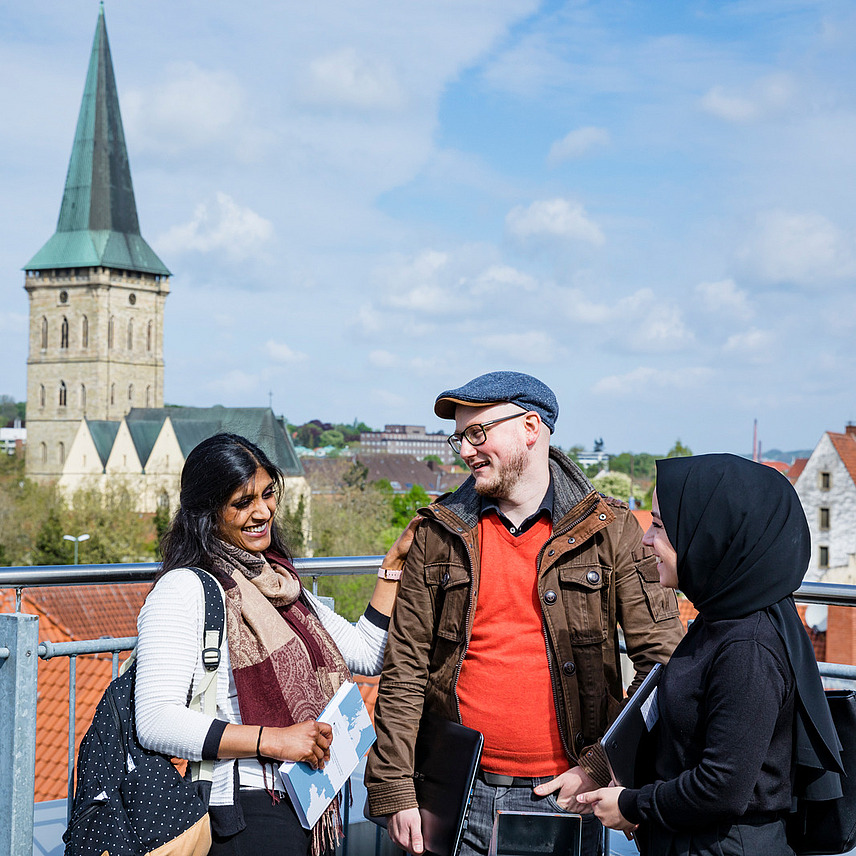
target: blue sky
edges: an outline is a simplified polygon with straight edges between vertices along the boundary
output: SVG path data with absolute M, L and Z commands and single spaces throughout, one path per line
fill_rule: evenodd
M 535 2 L 531 0 L 259 2 L 108 0 L 105 8 L 143 234 L 174 274 L 166 315 L 166 399 L 181 404 L 267 405 L 293 420 L 407 422 L 441 428 L 430 407 L 437 393 L 484 371 L 506 368 L 534 373 L 553 387 L 562 407 L 555 440 L 565 447 L 603 437 L 607 450 L 665 452 L 678 437 L 695 451 L 750 451 L 755 418 L 764 448 L 812 448 L 822 434 L 856 419 L 853 391 L 856 263 L 856 10 L 851 2 L 783 0 L 732 2 Z M 0 211 L 0 349 L 6 394 L 25 397 L 27 306 L 20 269 L 54 230 L 99 6 L 91 0 L 34 1 L 0 9 L 0 72 L 15 84 L 0 91 L 0 183 L 5 203 Z

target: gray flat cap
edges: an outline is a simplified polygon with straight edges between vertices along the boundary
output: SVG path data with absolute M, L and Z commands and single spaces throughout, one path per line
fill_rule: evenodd
M 538 413 L 543 423 L 553 433 L 559 409 L 557 400 L 552 390 L 539 380 L 527 374 L 510 371 L 498 371 L 484 374 L 470 381 L 462 387 L 445 391 L 437 397 L 434 407 L 435 414 L 444 419 L 454 419 L 456 405 L 474 406 L 478 407 L 502 403 L 512 403 L 524 409 Z

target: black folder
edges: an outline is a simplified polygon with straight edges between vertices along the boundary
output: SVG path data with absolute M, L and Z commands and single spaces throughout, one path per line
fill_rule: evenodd
M 617 784 L 626 787 L 634 787 L 638 752 L 641 739 L 652 727 L 657 715 L 656 700 L 656 690 L 662 671 L 662 664 L 656 663 L 640 686 L 627 702 L 601 740 L 606 755 L 613 781 Z
M 483 737 L 480 732 L 430 713 L 425 713 L 420 723 L 415 750 L 414 784 L 421 817 L 425 851 L 432 856 L 456 856 L 463 833 L 472 791 L 482 752 Z M 367 815 L 369 819 L 385 827 L 387 817 L 375 817 Z

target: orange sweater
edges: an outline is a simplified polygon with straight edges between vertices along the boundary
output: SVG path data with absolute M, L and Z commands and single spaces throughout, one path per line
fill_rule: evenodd
M 478 530 L 481 556 L 480 584 L 471 638 L 458 680 L 457 689 L 463 723 L 482 732 L 485 738 L 482 765 L 488 772 L 521 776 L 555 776 L 569 768 L 559 733 L 537 587 L 537 555 L 552 532 L 550 519 L 542 517 L 526 532 L 516 537 L 509 532 L 493 511 L 482 516 Z

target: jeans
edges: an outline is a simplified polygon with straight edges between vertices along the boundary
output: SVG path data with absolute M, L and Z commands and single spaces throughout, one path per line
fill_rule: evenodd
M 493 787 L 476 778 L 467 824 L 458 856 L 485 856 L 488 852 L 496 811 L 565 812 L 559 806 L 553 794 L 543 797 L 536 796 L 530 787 Z M 583 815 L 581 856 L 603 856 L 603 827 L 593 815 Z M 534 785 L 549 781 L 551 777 L 532 780 Z

